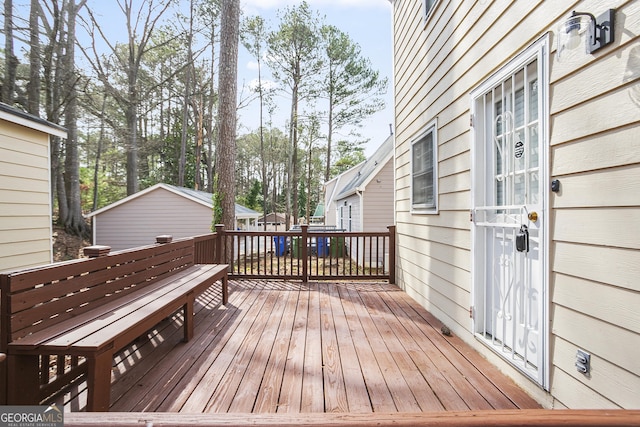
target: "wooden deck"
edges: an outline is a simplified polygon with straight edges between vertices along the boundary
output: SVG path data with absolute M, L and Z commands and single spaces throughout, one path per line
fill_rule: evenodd
M 306 283 L 266 280 L 230 280 L 230 300 L 226 307 L 220 306 L 220 292 L 209 291 L 198 300 L 194 340 L 183 344 L 179 322 L 165 322 L 118 356 L 114 367 L 110 411 L 117 412 L 250 413 L 407 413 L 443 411 L 534 409 L 540 406 L 487 361 L 456 337 L 446 337 L 440 332 L 441 324 L 397 287 L 384 283 Z M 65 395 L 65 411 L 82 411 L 85 392 L 80 388 L 75 396 Z

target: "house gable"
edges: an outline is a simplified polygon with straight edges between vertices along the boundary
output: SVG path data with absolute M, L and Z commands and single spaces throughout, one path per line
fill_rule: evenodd
M 331 181 L 325 187 L 326 191 L 332 190 L 331 206 L 324 214 L 329 217 L 329 210 L 333 211 L 335 225 L 341 228 L 348 228 L 345 224 L 350 222 L 352 231 L 373 231 L 384 230 L 393 223 L 393 135 L 390 135 L 370 158 Z M 348 215 L 349 209 L 351 213 L 350 220 Z M 326 224 L 334 225 L 327 221 Z

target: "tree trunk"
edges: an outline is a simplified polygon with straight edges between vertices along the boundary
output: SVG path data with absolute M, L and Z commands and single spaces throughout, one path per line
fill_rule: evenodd
M 196 119 L 196 136 L 195 159 L 195 175 L 194 173 L 195 184 L 194 188 L 197 190 L 202 190 L 202 175 L 201 170 L 203 139 L 203 117 L 204 113 L 203 108 L 204 108 L 202 96 L 200 96 L 199 102 L 194 103 L 194 112 Z
M 221 47 L 219 81 L 219 110 L 218 115 L 219 133 L 216 160 L 216 198 L 221 205 L 215 209 L 221 209 L 221 215 L 220 219 L 227 229 L 233 229 L 235 225 L 235 176 L 236 140 L 237 80 L 238 44 L 239 32 L 239 0 L 230 0 L 222 2 L 221 25 Z
M 208 137 L 207 146 L 206 173 L 207 171 L 207 191 L 212 194 L 214 190 L 214 151 L 215 139 L 217 134 L 217 130 L 214 124 L 214 112 L 216 95 L 215 84 L 215 60 L 216 56 L 215 45 L 215 29 L 212 23 L 210 45 L 211 43 L 211 50 L 210 71 L 211 75 L 210 92 L 208 97 L 207 116 L 207 121 L 206 125 Z
M 298 223 L 299 210 L 298 201 L 298 184 L 299 180 L 298 163 L 298 107 L 299 103 L 298 94 L 298 82 L 295 82 L 292 94 L 292 107 L 291 111 L 290 140 L 291 140 L 290 169 L 288 180 L 290 184 L 288 190 L 292 199 L 291 208 L 293 220 L 293 225 Z
M 67 40 L 65 56 L 65 64 L 66 74 L 65 81 L 67 100 L 65 111 L 65 126 L 67 130 L 67 138 L 65 148 L 65 183 L 68 211 L 64 224 L 66 230 L 79 236 L 88 235 L 88 230 L 82 214 L 80 185 L 79 180 L 79 164 L 77 118 L 78 103 L 76 87 L 77 79 L 75 69 L 75 31 L 77 11 L 84 6 L 85 0 L 76 5 L 74 0 L 68 3 L 67 22 Z
M 183 102 L 181 133 L 180 158 L 179 159 L 178 184 L 179 187 L 184 187 L 185 185 L 186 150 L 189 116 L 188 111 L 190 104 L 190 82 L 191 70 L 189 66 L 185 70 L 186 74 L 185 83 L 185 90 Z
M 61 39 L 62 14 L 57 2 L 52 2 L 52 24 L 47 35 L 48 41 L 44 50 L 43 71 L 45 95 L 45 101 L 46 119 L 53 123 L 60 123 L 60 113 L 59 109 L 61 84 L 63 77 L 61 61 L 63 49 L 63 43 Z M 51 137 L 51 204 L 55 206 L 56 197 L 58 201 L 58 222 L 61 223 L 62 219 L 66 218 L 67 210 L 62 174 L 64 170 L 61 166 L 62 150 L 61 137 Z
M 138 180 L 138 152 L 137 129 L 137 100 L 137 91 L 135 85 L 135 78 L 129 77 L 129 98 L 130 102 L 126 109 L 126 118 L 128 134 L 128 140 L 126 145 L 127 149 L 127 163 L 126 167 L 127 185 L 127 195 L 131 195 L 137 192 L 139 187 Z M 129 75 L 134 74 L 133 70 L 129 70 Z
M 104 139 L 105 129 L 105 120 L 106 100 L 107 98 L 106 93 L 103 93 L 103 97 L 100 120 L 100 126 L 99 137 L 97 145 L 95 162 L 94 166 L 93 199 L 92 207 L 92 211 L 94 211 L 98 208 L 99 184 L 99 173 L 100 161 Z
M 30 38 L 30 49 L 29 58 L 30 62 L 29 81 L 27 85 L 27 92 L 28 104 L 27 109 L 30 114 L 40 116 L 40 73 L 41 61 L 40 57 L 39 26 L 39 7 L 38 0 L 31 0 L 29 24 Z
M 14 54 L 13 43 L 13 0 L 5 0 L 4 5 L 4 19 L 5 53 L 5 72 L 2 87 L 2 102 L 12 106 L 14 99 L 16 74 L 18 62 L 17 58 Z

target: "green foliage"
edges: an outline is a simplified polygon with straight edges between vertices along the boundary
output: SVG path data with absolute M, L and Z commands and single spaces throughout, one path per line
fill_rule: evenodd
M 338 141 L 337 151 L 338 153 L 338 159 L 332 167 L 332 176 L 336 176 L 342 173 L 356 165 L 366 160 L 366 156 L 364 154 L 364 148 L 360 145 L 354 144 L 344 140 Z
M 246 198 L 246 207 L 255 210 L 261 210 L 262 194 L 262 185 L 260 181 L 254 180 L 250 191 Z
M 126 187 L 122 181 L 119 185 L 114 185 L 113 181 L 109 179 L 105 169 L 99 169 L 98 180 L 98 192 L 97 209 L 99 209 L 126 197 Z M 83 213 L 91 212 L 93 205 L 94 183 L 93 174 L 94 172 L 92 168 L 80 167 L 80 174 L 81 205 Z
M 318 25 L 320 18 L 317 12 L 313 11 L 305 0 L 304 1 L 297 6 L 288 7 L 279 13 L 280 25 L 277 30 L 269 34 L 267 62 L 275 78 L 292 89 L 296 87 L 301 94 L 312 93 L 316 84 L 315 78 L 320 72 L 323 62 L 319 53 L 320 39 Z

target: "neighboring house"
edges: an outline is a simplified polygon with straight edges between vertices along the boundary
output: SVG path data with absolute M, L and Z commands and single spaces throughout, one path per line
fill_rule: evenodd
M 110 246 L 113 251 L 155 243 L 155 237 L 161 235 L 171 235 L 174 239 L 199 235 L 211 232 L 213 216 L 212 194 L 200 191 L 160 183 L 86 215 L 93 220 L 93 244 Z M 236 228 L 247 229 L 254 229 L 259 213 L 237 204 L 236 205 Z
M 394 136 L 390 135 L 366 161 L 357 165 L 325 184 L 325 201 L 327 208 L 325 212 L 325 226 L 334 226 L 339 230 L 353 232 L 370 231 L 368 232 L 385 231 L 394 223 L 393 198 L 394 191 L 393 182 L 394 175 L 393 158 Z M 358 242 L 347 240 L 346 244 L 347 252 L 351 244 L 358 244 L 365 257 L 356 261 L 364 261 L 365 266 L 383 267 L 379 264 L 371 265 L 371 259 L 378 260 L 385 259 L 384 265 L 388 266 L 388 256 L 389 248 L 376 240 L 363 239 L 358 238 Z M 375 246 L 369 248 L 370 243 Z
M 546 406 L 560 408 L 640 408 L 640 183 L 640 2 L 625 0 L 602 2 L 393 0 L 396 133 L 395 154 L 395 197 L 397 236 L 397 280 L 401 287 Z M 583 44 L 577 51 L 565 50 L 559 59 L 556 43 L 559 37 L 591 33 L 589 25 L 563 24 L 574 10 L 600 15 L 615 7 L 613 43 L 587 54 Z
M 286 215 L 283 213 L 273 213 L 273 212 L 266 215 L 267 227 L 266 231 L 287 231 L 286 222 Z M 260 231 L 264 230 L 265 215 L 258 218 L 258 230 Z
M 355 177 L 364 163 L 364 161 L 330 180 L 324 184 L 325 209 L 324 216 L 325 214 L 324 221 L 325 225 L 334 226 L 338 226 L 338 207 L 335 198 L 345 185 L 346 185 Z
M 53 262 L 52 235 L 50 168 L 50 136 L 66 138 L 67 134 L 64 128 L 0 103 L 0 271 L 21 268 L 49 263 Z
M 325 224 L 347 231 L 386 231 L 388 226 L 393 225 L 394 218 L 393 207 L 393 136 L 391 134 L 367 160 L 342 173 L 325 184 Z

